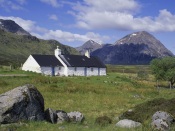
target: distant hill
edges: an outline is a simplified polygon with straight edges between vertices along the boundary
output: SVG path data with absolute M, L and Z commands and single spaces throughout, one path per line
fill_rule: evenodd
M 82 46 L 76 47 L 76 50 L 80 52 L 80 54 L 84 55 L 84 54 L 86 50 L 90 50 L 92 52 L 102 47 L 102 45 L 92 40 L 88 40 L 90 41 L 85 42 Z
M 19 65 L 25 61 L 31 53 L 32 54 L 54 54 L 54 48 L 55 50 L 58 45 L 61 50 L 62 50 L 63 54 L 79 54 L 75 49 L 69 46 L 64 45 L 59 42 L 55 40 L 46 40 L 38 39 L 38 38 L 27 33 L 25 35 L 25 31 L 16 25 L 16 24 L 17 23 L 13 24 L 15 22 L 9 22 L 12 23 L 8 28 L 8 32 L 7 29 L 1 28 L 0 31 L 0 65 L 4 65 L 15 64 Z M 18 28 L 19 28 L 18 32 L 17 30 L 15 31 L 16 28 L 13 31 L 13 26 Z M 20 32 L 19 34 L 19 30 L 23 32 L 24 32 L 22 36 Z
M 126 65 L 135 64 L 149 64 L 152 59 L 157 58 L 168 56 L 173 56 L 173 53 L 168 50 L 163 44 L 152 35 L 145 31 L 140 31 L 142 32 L 136 32 L 128 35 L 117 41 L 113 44 L 109 44 L 99 49 L 98 49 L 91 53 L 92 55 L 97 56 L 105 63 L 108 64 L 122 64 Z

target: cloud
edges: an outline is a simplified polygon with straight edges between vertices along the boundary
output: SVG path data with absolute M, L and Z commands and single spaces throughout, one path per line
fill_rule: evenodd
M 13 17 L 13 16 L 8 17 L 0 16 L 0 19 L 9 19 L 14 21 L 24 29 L 33 35 L 38 37 L 39 38 L 48 40 L 49 39 L 54 39 L 59 41 L 63 43 L 70 42 L 85 42 L 91 39 L 92 40 L 97 41 L 95 42 L 104 43 L 102 42 L 109 39 L 109 37 L 107 36 L 102 36 L 99 34 L 93 32 L 89 32 L 85 34 L 78 34 L 64 31 L 60 30 L 49 30 L 41 27 L 36 24 L 36 22 L 29 20 L 25 20 L 21 18 L 17 17 Z
M 83 35 L 71 33 L 72 32 L 67 32 L 60 30 L 49 30 L 48 32 L 43 35 L 43 38 L 47 39 L 51 39 L 50 38 L 58 40 L 63 42 L 65 41 L 69 42 L 73 42 L 78 41 L 85 42 L 91 39 L 92 40 L 93 40 L 99 43 L 103 43 L 103 39 L 104 40 L 110 39 L 106 36 L 100 36 L 100 35 L 93 32 L 87 32 L 87 33 Z
M 23 5 L 23 4 L 27 3 L 27 0 L 16 0 L 19 4 Z
M 78 2 L 72 7 L 74 11 L 68 14 L 73 14 L 74 18 L 75 16 L 77 21 L 76 26 L 80 28 L 88 29 L 92 30 L 93 29 L 105 29 L 126 30 L 131 30 L 133 31 L 144 30 L 152 32 L 167 31 L 175 31 L 175 15 L 165 9 L 159 11 L 159 15 L 158 16 L 153 18 L 154 17 L 149 16 L 139 17 L 137 15 L 138 11 L 141 11 L 141 5 L 134 0 L 107 0 L 109 1 L 103 0 L 85 0 L 82 2 Z
M 54 7 L 59 7 L 60 6 L 57 0 L 40 0 L 40 1 L 50 5 Z
M 58 17 L 54 14 L 53 14 L 49 16 L 49 19 L 57 21 L 58 19 Z
M 0 7 L 6 10 L 6 11 L 17 10 L 21 10 L 24 8 L 20 5 L 24 2 L 26 1 L 24 0 L 16 0 L 16 2 L 10 0 L 6 1 L 8 0 L 0 0 Z

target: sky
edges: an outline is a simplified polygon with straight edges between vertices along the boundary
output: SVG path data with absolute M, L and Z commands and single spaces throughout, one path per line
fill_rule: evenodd
M 0 0 L 0 19 L 9 19 L 13 20 L 23 28 L 31 34 L 39 38 L 48 40 L 49 39 L 54 39 L 60 42 L 65 45 L 68 45 L 72 47 L 77 47 L 83 44 L 89 40 L 93 40 L 101 44 L 109 43 L 112 44 L 126 35 L 136 32 L 141 31 L 146 31 L 153 35 L 164 44 L 164 46 L 175 54 L 175 0 Z

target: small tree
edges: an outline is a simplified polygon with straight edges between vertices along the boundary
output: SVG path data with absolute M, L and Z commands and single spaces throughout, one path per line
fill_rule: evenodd
M 170 82 L 170 87 L 174 85 L 175 81 L 175 57 L 164 57 L 166 58 L 156 59 L 152 60 L 151 63 L 151 68 L 152 72 L 157 80 L 165 80 Z

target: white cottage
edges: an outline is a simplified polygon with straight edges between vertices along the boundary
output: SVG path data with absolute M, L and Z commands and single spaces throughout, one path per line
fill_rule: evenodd
M 46 75 L 50 75 L 69 76 L 97 76 L 106 75 L 106 67 L 97 57 L 91 56 L 90 56 L 88 50 L 85 54 L 85 56 L 77 55 L 65 55 L 61 54 L 61 50 L 57 47 L 57 48 L 55 51 L 55 55 L 30 55 L 26 61 L 23 65 L 22 70 L 27 71 L 31 71 L 44 74 Z

